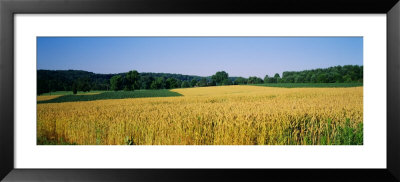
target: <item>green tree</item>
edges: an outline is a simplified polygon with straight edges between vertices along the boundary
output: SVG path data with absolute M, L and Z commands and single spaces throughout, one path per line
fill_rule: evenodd
M 206 78 L 202 78 L 197 84 L 199 87 L 203 87 L 207 86 L 207 79 Z
M 55 80 L 51 80 L 47 83 L 49 83 L 48 88 L 49 86 L 49 91 L 52 92 L 58 91 L 57 90 L 56 84 L 57 86 L 57 84 Z
M 216 82 L 213 80 L 212 80 L 206 85 L 211 86 L 216 86 Z
M 224 71 L 219 71 L 218 73 L 217 71 L 215 75 L 212 75 L 211 79 L 216 82 L 217 85 L 221 85 L 224 80 L 228 79 L 228 73 L 227 73 Z
M 133 71 L 129 71 L 125 76 L 125 86 L 126 90 L 132 90 L 139 89 L 140 87 L 139 80 L 140 82 L 140 77 L 139 73 L 135 70 L 131 70 Z
M 277 72 L 274 76 L 273 83 L 279 83 L 281 79 L 279 74 Z
M 190 87 L 190 85 L 188 81 L 183 81 L 181 85 L 182 88 L 186 88 Z
M 89 77 L 86 77 L 82 79 L 81 82 L 81 91 L 85 92 L 89 92 L 91 89 L 90 82 L 91 82 Z
M 317 77 L 314 73 L 311 77 L 310 82 L 312 83 L 316 83 L 317 81 Z
M 294 83 L 295 81 L 295 77 L 292 75 L 288 75 L 290 76 L 282 77 L 282 82 L 287 83 Z
M 49 92 L 48 81 L 42 78 L 43 79 L 38 78 L 37 83 L 37 94 L 40 95 L 44 93 L 45 93 Z
M 90 83 L 91 82 L 89 77 L 85 76 L 87 77 L 79 78 L 77 81 L 77 90 L 80 91 L 86 92 L 90 91 L 91 88 Z
M 150 89 L 152 83 L 154 79 L 153 77 L 147 76 L 141 76 L 140 79 L 140 84 L 141 84 L 140 88 L 143 89 Z
M 155 79 L 151 84 L 150 87 L 150 89 L 158 89 L 157 86 Z
M 352 81 L 351 76 L 350 75 L 347 75 L 343 76 L 343 79 L 345 83 L 351 83 Z
M 247 79 L 246 79 L 242 77 L 239 77 L 235 79 L 234 84 L 237 85 L 242 85 L 247 84 Z
M 111 91 L 112 90 L 117 91 L 122 89 L 122 76 L 120 75 L 117 75 L 113 76 L 110 80 Z
M 263 83 L 263 80 L 262 79 L 255 76 L 251 77 L 249 77 L 248 82 L 248 84 L 259 84 Z
M 337 83 L 342 83 L 343 82 L 343 78 L 340 74 L 339 72 L 333 72 L 333 78 L 334 76 L 333 81 Z
M 269 78 L 271 78 L 267 75 L 265 75 L 264 79 L 264 83 L 268 83 L 269 82 Z
M 166 85 L 166 89 L 168 89 L 177 88 L 178 86 L 177 80 L 174 78 L 169 78 L 166 80 L 166 84 L 164 85 Z
M 301 75 L 299 75 L 295 77 L 295 83 L 304 83 L 305 81 L 305 76 Z
M 78 91 L 77 84 L 75 81 L 72 85 L 72 91 L 74 95 L 76 95 Z
M 196 79 L 192 79 L 190 83 L 191 87 L 195 87 L 197 84 L 197 80 Z
M 182 81 L 178 79 L 176 79 L 177 81 L 176 82 L 176 86 L 177 84 L 176 88 L 180 88 L 182 84 Z
M 165 89 L 166 87 L 166 82 L 164 77 L 158 77 L 152 82 L 151 87 L 151 89 Z
M 327 81 L 327 75 L 324 73 L 320 73 L 322 74 L 318 74 L 317 77 L 317 82 L 320 83 L 326 83 Z
M 221 84 L 222 85 L 232 85 L 232 81 L 231 81 L 228 79 L 224 79 Z
M 312 73 L 310 72 L 306 72 L 305 82 L 304 80 L 305 83 L 310 83 L 311 81 Z

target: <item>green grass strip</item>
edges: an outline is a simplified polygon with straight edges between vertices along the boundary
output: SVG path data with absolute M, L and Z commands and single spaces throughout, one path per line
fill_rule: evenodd
M 167 90 L 139 90 L 135 91 L 120 91 L 114 92 L 114 91 L 99 93 L 101 94 L 85 95 L 65 95 L 49 100 L 40 101 L 36 102 L 39 104 L 42 103 L 55 103 L 70 102 L 89 101 L 98 100 L 115 99 L 136 98 L 157 97 L 165 97 L 182 96 L 181 94 Z

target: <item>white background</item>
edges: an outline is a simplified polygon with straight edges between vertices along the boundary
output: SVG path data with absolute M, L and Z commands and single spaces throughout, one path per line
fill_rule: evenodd
M 246 15 L 94 15 L 26 15 L 16 14 L 15 19 L 15 119 L 15 168 L 22 168 L 386 168 L 386 14 L 362 15 Z M 359 146 L 36 146 L 36 36 L 364 36 L 364 146 Z

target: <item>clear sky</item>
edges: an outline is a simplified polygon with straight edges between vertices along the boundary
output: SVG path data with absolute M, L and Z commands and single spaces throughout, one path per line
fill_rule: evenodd
M 358 37 L 37 37 L 37 69 L 62 70 L 72 69 L 89 71 L 96 73 L 119 73 L 134 70 L 141 72 L 152 72 L 175 73 L 189 75 L 210 76 L 223 69 L 231 76 L 240 76 L 244 77 L 257 76 L 263 78 L 267 73 L 270 77 L 277 72 L 281 75 L 283 71 L 297 71 L 341 65 L 363 65 L 363 37 Z

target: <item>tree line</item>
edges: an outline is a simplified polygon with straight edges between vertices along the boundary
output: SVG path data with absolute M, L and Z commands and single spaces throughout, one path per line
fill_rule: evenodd
M 284 83 L 344 83 L 363 82 L 363 66 L 353 65 L 347 65 L 343 66 L 337 66 L 331 67 L 324 69 L 317 69 L 309 70 L 294 72 L 283 72 L 281 82 Z M 263 79 L 266 80 L 267 76 Z
M 229 77 L 228 73 L 224 71 L 217 71 L 214 75 L 207 77 L 165 73 L 140 73 L 135 70 L 130 71 L 126 73 L 112 74 L 96 74 L 91 72 L 76 70 L 59 70 L 55 71 L 49 70 L 37 70 L 37 92 L 39 95 L 43 93 L 58 91 L 72 91 L 75 95 L 78 91 L 103 90 L 112 90 L 116 91 L 120 90 L 131 91 L 142 89 L 166 89 L 181 88 L 232 85 L 260 84 L 267 83 L 340 83 L 363 82 L 363 66 L 353 65 L 347 65 L 345 66 L 336 66 L 323 69 L 316 69 L 300 71 L 287 71 L 283 72 L 282 77 L 277 73 L 273 76 L 265 75 L 264 79 L 254 76 L 248 78 L 240 77 Z
M 121 86 L 116 88 L 120 89 L 130 90 L 133 88 L 125 87 L 129 83 L 125 78 L 130 72 L 125 73 L 111 74 L 98 74 L 86 71 L 78 70 L 37 70 L 37 94 L 39 95 L 45 93 L 57 91 L 73 91 L 108 90 L 112 90 L 111 85 L 111 78 L 114 76 L 119 76 L 122 78 L 116 79 L 117 83 L 120 79 L 123 81 Z M 198 76 L 177 74 L 163 73 L 140 73 L 139 81 L 134 89 L 151 89 L 166 88 L 165 81 L 170 78 L 178 80 L 182 82 L 187 81 L 192 84 L 196 81 L 200 81 L 203 77 Z M 152 88 L 151 85 L 155 80 L 159 80 L 154 84 Z M 173 87 L 176 87 L 175 84 L 172 84 Z

